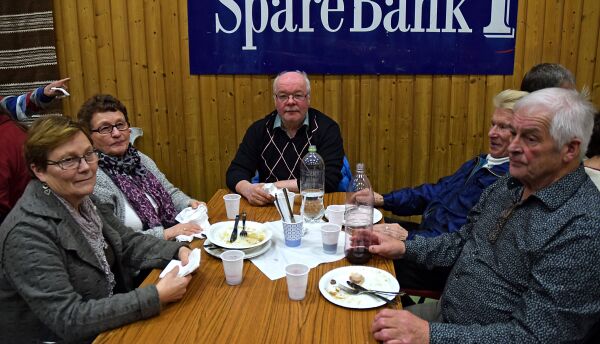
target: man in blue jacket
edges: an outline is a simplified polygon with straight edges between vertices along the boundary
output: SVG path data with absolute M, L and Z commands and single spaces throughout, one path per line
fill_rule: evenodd
M 422 215 L 422 220 L 421 224 L 401 222 L 408 231 L 408 240 L 414 239 L 416 235 L 431 237 L 458 231 L 466 223 L 466 217 L 470 209 L 476 204 L 484 189 L 506 174 L 508 170 L 508 153 L 507 149 L 511 138 L 509 127 L 512 116 L 512 105 L 528 92 L 510 90 L 504 90 L 494 97 L 495 110 L 492 116 L 491 126 L 488 134 L 490 142 L 488 154 L 482 154 L 464 163 L 454 174 L 442 178 L 435 184 L 425 184 L 412 188 L 399 189 L 383 195 L 375 193 L 375 205 L 390 211 L 399 216 Z
M 412 240 L 416 236 L 432 237 L 458 231 L 466 222 L 468 212 L 478 201 L 482 193 L 486 188 L 508 172 L 508 148 L 512 135 L 509 129 L 512 118 L 512 108 L 515 102 L 529 93 L 512 90 L 504 90 L 494 97 L 494 111 L 489 132 L 489 153 L 480 155 L 464 163 L 454 174 L 441 178 L 437 183 L 421 185 L 417 187 L 399 189 L 383 195 L 375 192 L 375 205 L 401 216 L 422 215 L 422 222 L 418 224 L 409 222 L 398 222 L 409 231 L 407 240 Z M 451 267 L 442 267 L 431 269 L 409 261 L 394 260 L 397 278 L 400 282 L 401 287 L 411 289 L 423 289 L 442 290 Z M 411 299 L 405 296 L 402 300 L 404 305 L 412 304 Z

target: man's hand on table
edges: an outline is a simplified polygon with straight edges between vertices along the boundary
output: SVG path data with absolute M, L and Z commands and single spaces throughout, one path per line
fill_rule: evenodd
M 298 185 L 298 181 L 295 179 L 291 180 L 281 180 L 274 183 L 275 186 L 279 189 L 287 188 L 289 192 L 290 191 L 295 192 L 299 192 Z
M 236 191 L 244 197 L 251 205 L 256 206 L 260 206 L 272 203 L 275 198 L 263 189 L 264 183 L 253 184 L 245 180 L 239 182 L 236 186 Z
M 406 251 L 406 246 L 404 241 L 394 238 L 382 233 L 378 232 L 372 232 L 371 245 L 368 250 L 373 254 L 377 254 L 384 257 L 394 259 L 401 258 Z
M 375 339 L 384 343 L 429 343 L 429 324 L 428 322 L 405 310 L 400 310 L 384 309 L 377 314 L 374 319 L 371 330 Z
M 408 236 L 408 231 L 398 224 L 396 223 L 385 223 L 383 224 L 378 224 L 373 226 L 374 231 L 388 236 L 395 239 L 405 241 Z

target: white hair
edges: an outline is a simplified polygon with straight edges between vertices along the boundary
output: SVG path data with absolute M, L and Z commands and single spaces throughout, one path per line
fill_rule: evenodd
M 559 88 L 549 88 L 536 91 L 524 97 L 515 104 L 514 109 L 515 112 L 519 111 L 527 115 L 542 112 L 551 120 L 550 129 L 550 134 L 554 140 L 557 147 L 559 148 L 576 138 L 581 140 L 580 151 L 580 158 L 584 158 L 591 136 L 594 124 L 594 115 L 596 111 L 592 103 L 587 100 L 583 95 L 575 90 Z
M 280 78 L 283 74 L 289 73 L 291 72 L 300 74 L 304 79 L 306 87 L 306 95 L 310 95 L 311 89 L 310 83 L 309 79 L 307 75 L 304 71 L 296 70 L 292 71 L 283 71 L 278 74 L 275 78 L 273 82 L 273 94 L 275 95 L 277 92 L 277 85 Z

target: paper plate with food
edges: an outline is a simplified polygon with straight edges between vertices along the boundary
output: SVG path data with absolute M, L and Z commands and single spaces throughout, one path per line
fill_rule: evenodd
M 362 294 L 358 295 L 346 292 L 338 285 L 348 286 L 345 281 L 350 281 L 359 285 L 367 289 L 391 292 L 398 292 L 400 289 L 399 283 L 395 277 L 386 271 L 368 266 L 358 266 L 354 265 L 341 267 L 327 272 L 319 281 L 319 290 L 324 297 L 331 302 L 342 307 L 360 309 L 374 308 L 384 305 L 386 302 L 367 294 Z M 394 299 L 395 295 L 382 294 L 382 296 L 390 300 Z
M 243 228 L 241 220 L 239 223 L 237 231 L 238 231 L 237 238 L 232 242 L 230 242 L 231 235 L 234 227 L 234 221 L 226 221 L 213 224 L 207 234 L 208 239 L 214 244 L 221 247 L 232 249 L 245 249 L 259 246 L 271 239 L 272 233 L 263 223 L 260 223 L 246 220 L 245 227 L 247 234 L 246 236 L 239 235 Z

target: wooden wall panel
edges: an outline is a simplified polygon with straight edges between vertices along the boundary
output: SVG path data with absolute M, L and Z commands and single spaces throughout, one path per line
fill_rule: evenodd
M 144 152 L 153 158 L 171 181 L 192 196 L 206 200 L 219 188 L 225 187 L 225 173 L 248 126 L 274 109 L 272 94 L 273 75 L 190 75 L 187 22 L 187 1 L 149 0 L 116 1 L 102 0 L 54 0 L 57 50 L 61 75 L 71 77 L 71 97 L 64 101 L 65 113 L 74 117 L 83 101 L 98 92 L 112 93 L 124 102 L 128 109 L 132 125 L 142 127 L 145 135 L 135 143 Z M 492 97 L 504 88 L 519 88 L 522 77 L 529 68 L 540 62 L 559 62 L 576 74 L 578 88 L 589 86 L 593 102 L 600 105 L 600 63 L 596 63 L 600 50 L 600 2 L 596 0 L 520 0 L 516 40 L 514 74 L 506 76 L 466 75 L 449 76 L 409 75 L 310 75 L 312 86 L 311 105 L 325 112 L 340 124 L 346 153 L 353 167 L 359 161 L 364 161 L 376 191 L 385 192 L 391 189 L 434 181 L 452 172 L 468 158 L 487 150 L 487 133 L 493 109 Z

